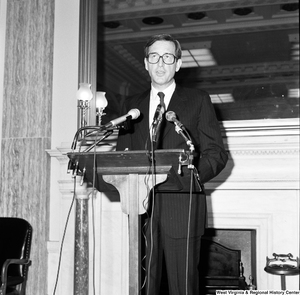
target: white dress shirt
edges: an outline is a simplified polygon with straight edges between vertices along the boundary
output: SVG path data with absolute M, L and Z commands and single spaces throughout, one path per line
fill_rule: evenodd
M 160 99 L 158 95 L 157 96 L 158 92 L 162 92 L 165 94 L 164 99 L 164 101 L 166 108 L 167 109 L 170 102 L 172 96 L 175 90 L 176 84 L 174 80 L 172 84 L 162 91 L 155 89 L 152 85 L 151 88 L 150 96 L 149 113 L 149 122 L 150 130 L 152 124 L 154 115 L 158 104 L 160 103 Z

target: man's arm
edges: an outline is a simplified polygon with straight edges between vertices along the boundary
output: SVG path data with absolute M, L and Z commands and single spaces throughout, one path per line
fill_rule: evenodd
M 228 156 L 227 152 L 224 147 L 221 133 L 219 123 L 217 119 L 213 105 L 208 94 L 203 98 L 200 113 L 198 118 L 197 127 L 199 142 L 200 157 L 198 165 L 198 169 L 202 183 L 206 183 L 207 182 L 219 174 L 224 168 L 228 160 Z

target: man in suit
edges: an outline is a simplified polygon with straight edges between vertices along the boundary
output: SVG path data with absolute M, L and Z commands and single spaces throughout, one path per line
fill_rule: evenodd
M 120 130 L 117 145 L 117 150 L 146 150 L 151 148 L 160 149 L 189 149 L 186 140 L 175 131 L 174 123 L 164 120 L 160 127 L 160 134 L 156 133 L 150 130 L 157 127 L 152 124 L 153 118 L 159 115 L 161 110 L 172 111 L 177 115 L 177 119 L 184 125 L 194 146 L 196 156 L 193 163 L 198 172 L 202 185 L 214 177 L 225 167 L 228 157 L 224 148 L 218 122 L 209 95 L 203 90 L 182 88 L 175 84 L 174 75 L 181 68 L 181 48 L 179 42 L 169 35 L 153 35 L 146 44 L 144 63 L 151 79 L 151 88 L 145 92 L 126 99 L 122 111 L 127 112 L 133 108 L 139 109 L 141 113 L 140 117 L 132 122 L 132 130 Z M 147 282 L 146 295 L 158 295 L 159 291 L 162 269 L 162 259 L 165 258 L 170 295 L 199 295 L 199 276 L 198 271 L 200 256 L 201 237 L 204 233 L 206 218 L 206 199 L 204 191 L 195 187 L 192 194 L 185 191 L 156 192 L 152 195 L 151 212 L 148 213 L 150 218 L 147 223 L 146 240 L 146 276 Z M 184 166 L 183 176 L 193 172 Z M 158 92 L 163 92 L 163 102 L 161 101 Z M 154 139 L 156 135 L 160 137 L 152 144 Z

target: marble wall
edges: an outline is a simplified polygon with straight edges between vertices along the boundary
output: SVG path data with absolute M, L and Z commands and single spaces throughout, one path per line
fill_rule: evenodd
M 2 24 L 1 31 L 5 34 L 4 43 L 5 47 L 3 76 L 3 88 L 1 100 L 1 122 L 2 128 L 1 132 L 0 203 L 0 216 L 15 216 L 25 218 L 31 223 L 33 230 L 32 250 L 31 254 L 32 264 L 29 271 L 29 278 L 27 290 L 27 294 L 46 294 L 47 262 L 47 254 L 46 245 L 48 230 L 48 207 L 50 180 L 50 159 L 45 150 L 51 146 L 52 85 L 54 22 L 54 0 L 45 0 L 37 1 L 30 0 L 26 1 L 1 1 L 1 9 L 6 9 L 6 23 Z

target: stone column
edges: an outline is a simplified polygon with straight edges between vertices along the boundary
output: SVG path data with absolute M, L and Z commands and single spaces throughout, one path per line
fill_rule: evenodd
M 88 204 L 89 196 L 87 188 L 85 183 L 81 186 L 78 184 L 76 188 L 75 211 L 75 242 L 74 265 L 74 295 L 88 295 L 89 281 L 89 230 L 88 223 L 89 219 L 88 212 Z

